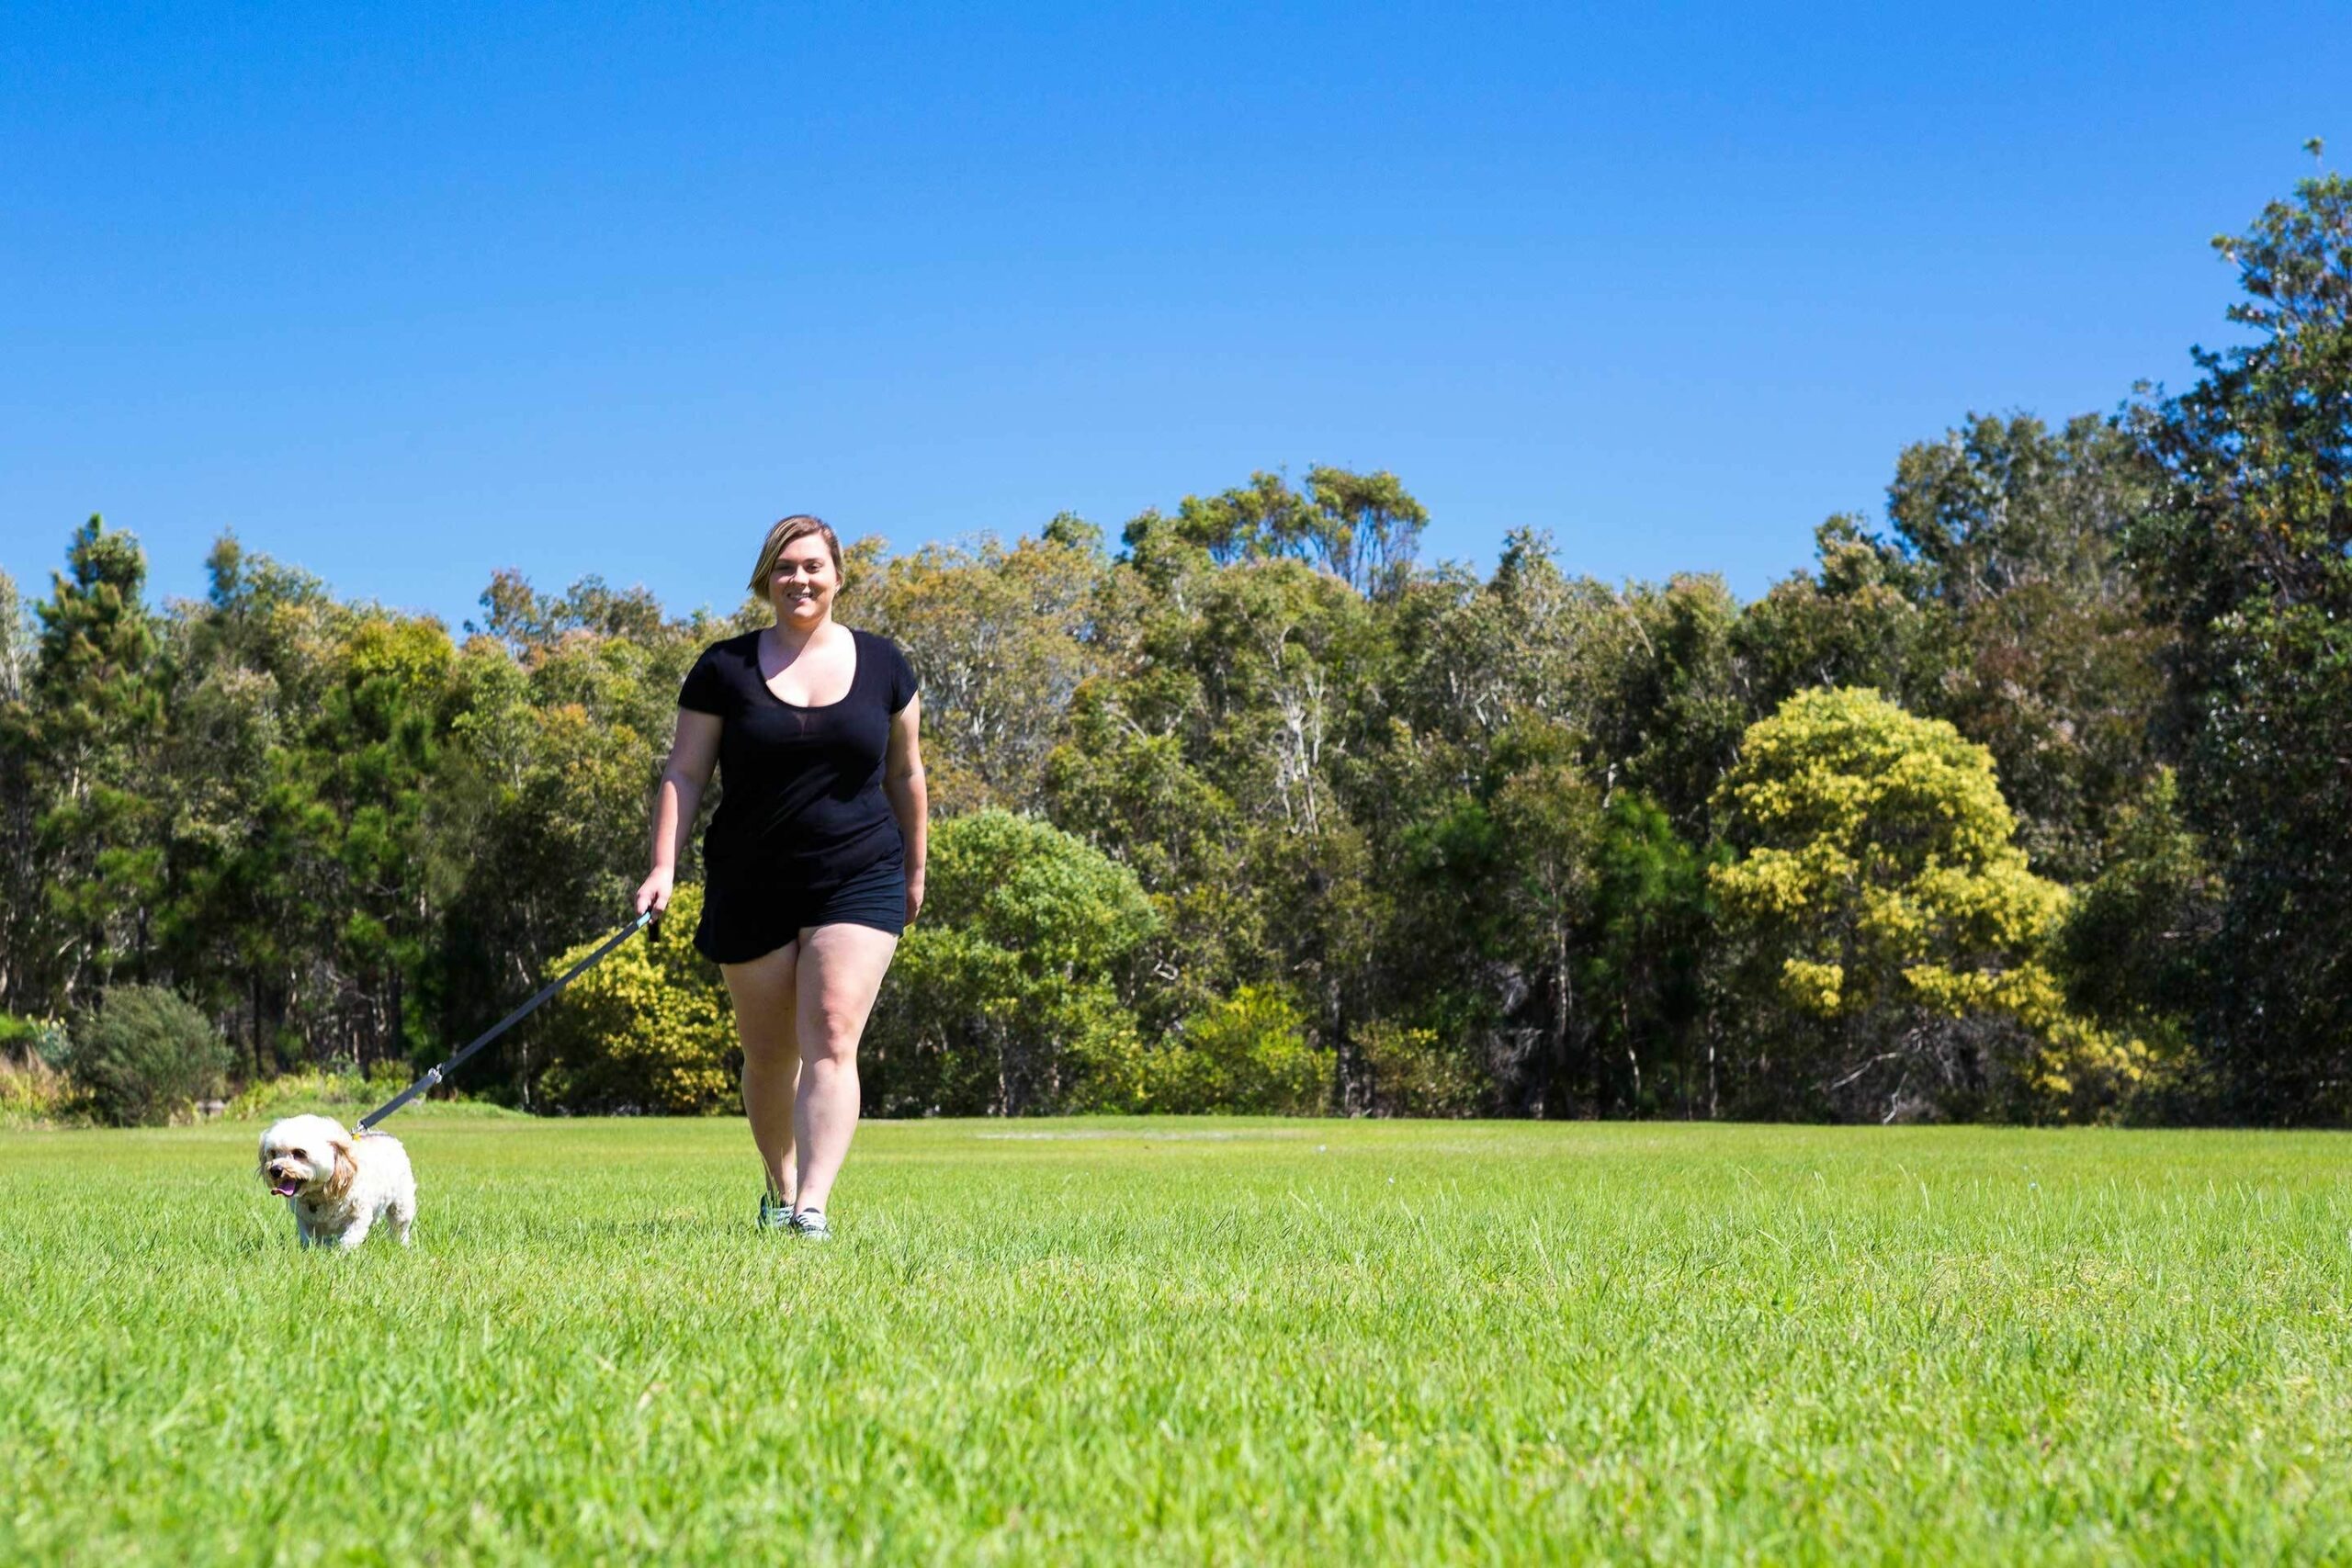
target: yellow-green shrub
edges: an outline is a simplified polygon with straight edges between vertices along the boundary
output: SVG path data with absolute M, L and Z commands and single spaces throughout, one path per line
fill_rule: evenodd
M 73 1107 L 72 1085 L 65 1073 L 44 1061 L 37 1053 L 28 1050 L 21 1053 L 0 1051 L 0 1126 L 47 1123 L 67 1115 Z
M 1379 1111 L 1393 1115 L 1424 1117 L 1464 1116 L 1476 1107 L 1483 1077 L 1461 1049 L 1449 1049 L 1434 1031 L 1380 1021 L 1359 1031 L 1355 1043 L 1369 1067 L 1374 1102 Z
M 1329 1108 L 1333 1072 L 1332 1057 L 1307 1045 L 1302 1018 L 1285 997 L 1271 989 L 1244 986 L 1228 998 L 1188 1017 L 1172 1039 L 1142 1058 L 1148 1108 L 1157 1111 L 1305 1115 L 1323 1113 Z
M 708 1113 L 734 1109 L 740 1102 L 740 1054 L 729 999 L 718 970 L 695 952 L 689 938 L 700 914 L 703 889 L 684 883 L 675 889 L 661 935 L 633 939 L 576 981 L 548 1005 L 543 1028 L 550 1063 L 539 1087 L 548 1102 L 569 1110 L 677 1114 Z M 548 965 L 549 978 L 572 965 L 604 939 L 599 937 L 558 955 Z

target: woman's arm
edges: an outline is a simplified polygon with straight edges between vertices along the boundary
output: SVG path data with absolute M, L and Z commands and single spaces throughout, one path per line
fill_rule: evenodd
M 904 840 L 907 893 L 907 919 L 911 924 L 923 899 L 927 845 L 927 787 L 919 745 L 920 695 L 911 697 L 891 719 L 885 770 L 885 789 Z
M 682 708 L 678 712 L 674 740 L 660 782 L 652 814 L 651 871 L 636 894 L 637 912 L 666 910 L 673 888 L 676 866 L 694 826 L 701 797 L 715 765 L 723 722 L 717 715 Z

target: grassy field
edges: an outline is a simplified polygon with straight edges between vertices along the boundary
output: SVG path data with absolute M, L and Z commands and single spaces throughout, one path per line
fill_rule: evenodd
M 2224 1562 L 2352 1558 L 2352 1143 L 2329 1135 L 1232 1122 L 868 1124 L 836 1199 L 831 1247 L 752 1232 L 753 1170 L 741 1123 L 439 1118 L 401 1117 L 424 1187 L 417 1246 L 298 1255 L 288 1217 L 251 1177 L 252 1125 L 143 1134 L 20 1133 L 0 1137 L 0 1558 L 43 1561 L 698 1559 L 1260 1562 L 1263 1560 Z

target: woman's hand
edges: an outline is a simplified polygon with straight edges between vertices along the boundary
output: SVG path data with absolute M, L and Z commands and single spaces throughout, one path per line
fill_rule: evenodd
M 664 913 L 671 899 L 674 883 L 674 870 L 671 868 L 656 868 L 641 884 L 635 896 L 635 910 L 641 915 L 650 908 L 657 914 Z
M 906 922 L 911 926 L 924 899 L 924 873 L 920 870 L 909 872 L 906 882 Z

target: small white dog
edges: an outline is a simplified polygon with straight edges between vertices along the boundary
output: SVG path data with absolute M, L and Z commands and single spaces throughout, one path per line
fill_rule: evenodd
M 351 1135 L 337 1122 L 322 1115 L 302 1115 L 277 1121 L 261 1137 L 259 1172 L 274 1194 L 288 1199 L 301 1246 L 329 1246 L 349 1250 L 361 1246 L 379 1219 L 386 1221 L 399 1244 L 408 1246 L 416 1206 L 415 1179 L 405 1150 L 397 1140 L 376 1132 Z

